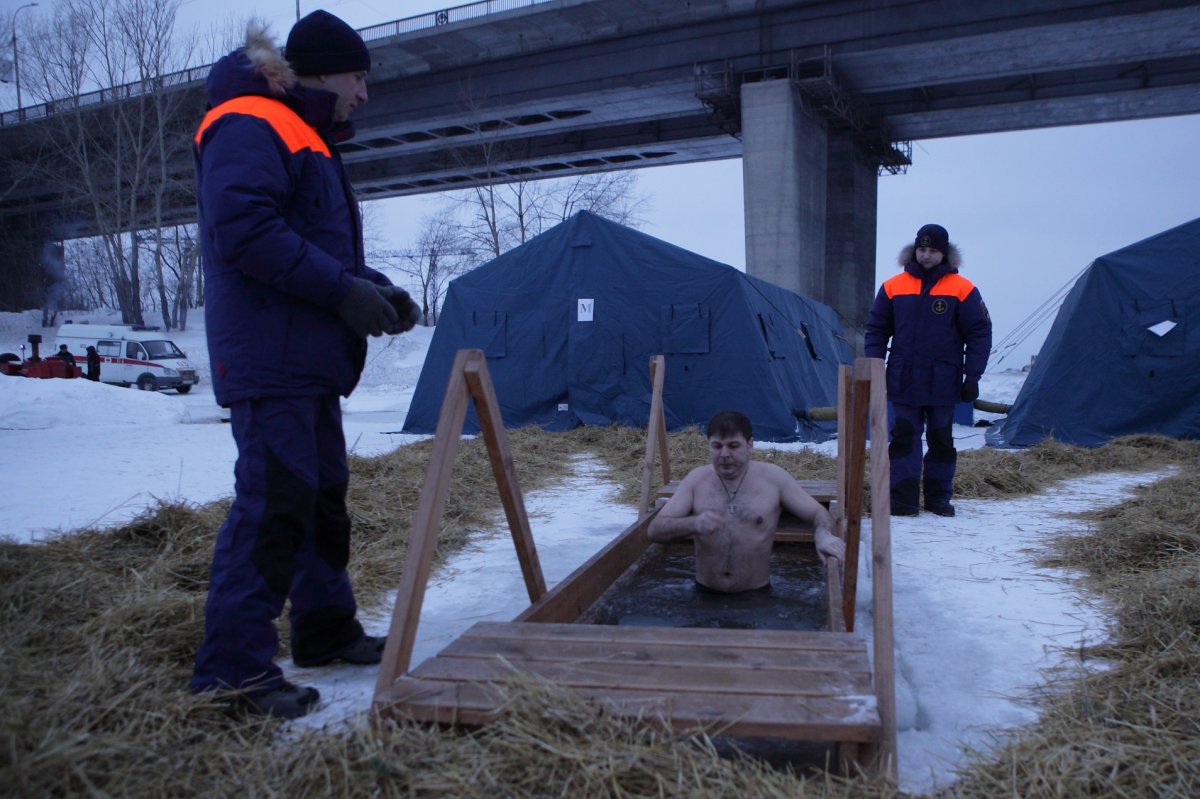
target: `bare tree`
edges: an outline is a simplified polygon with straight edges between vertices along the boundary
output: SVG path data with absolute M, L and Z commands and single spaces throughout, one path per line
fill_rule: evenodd
M 505 184 L 494 182 L 473 188 L 455 196 L 469 220 L 464 226 L 464 235 L 476 249 L 494 257 L 511 248 L 520 245 L 542 230 L 546 198 L 545 187 L 531 182 L 519 181 Z
M 553 214 L 550 220 L 553 225 L 564 221 L 579 211 L 586 210 L 626 226 L 637 227 L 643 222 L 639 214 L 646 204 L 646 198 L 636 192 L 636 175 L 631 170 L 593 173 L 556 181 L 550 191 L 550 196 Z
M 43 100 L 57 103 L 60 112 L 49 117 L 58 168 L 47 171 L 46 178 L 83 198 L 91 209 L 91 226 L 99 232 L 109 269 L 111 292 L 125 322 L 143 323 L 140 228 L 151 229 L 155 245 L 149 250 L 153 280 L 163 282 L 163 199 L 174 187 L 167 167 L 185 157 L 196 110 L 183 107 L 185 93 L 165 90 L 161 77 L 186 64 L 186 53 L 172 37 L 179 0 L 61 0 L 51 21 L 36 34 L 37 51 L 32 59 L 33 89 Z M 104 103 L 84 106 L 78 95 L 95 86 L 114 87 Z M 169 303 L 163 303 L 165 325 L 172 326 Z M 159 286 L 158 296 L 165 297 L 165 288 Z
M 636 193 L 636 177 L 630 170 L 533 181 L 519 180 L 503 183 L 496 181 L 453 195 L 468 221 L 463 224 L 463 236 L 477 250 L 494 257 L 525 242 L 582 210 L 587 210 L 623 224 L 636 227 L 640 222 L 638 214 L 646 200 Z
M 81 309 L 96 309 L 113 307 L 110 291 L 109 271 L 103 251 L 102 244 L 95 238 L 73 240 L 66 243 L 66 252 L 65 257 L 71 277 L 73 292 L 70 307 Z
M 20 157 L 0 159 L 0 201 L 4 201 L 9 195 L 23 185 L 34 181 L 38 168 L 45 157 L 45 150 L 39 137 L 30 136 L 20 146 Z M 15 49 L 18 30 L 25 27 L 17 12 L 17 8 L 3 21 L 1 30 L 6 34 L 11 31 Z M 0 56 L 0 81 L 7 84 L 13 82 L 15 69 L 14 60 Z M 21 42 L 29 41 L 28 33 L 21 33 Z M 10 152 L 5 155 L 17 155 Z
M 636 193 L 636 178 L 631 170 L 584 174 L 571 177 L 527 179 L 523 176 L 534 171 L 524 168 L 511 140 L 506 137 L 507 126 L 489 122 L 485 105 L 469 82 L 460 88 L 461 103 L 471 110 L 479 136 L 474 142 L 450 151 L 460 168 L 490 177 L 475 188 L 451 194 L 464 216 L 463 235 L 473 248 L 493 258 L 525 242 L 581 210 L 588 210 L 623 224 L 635 226 L 639 223 L 638 212 L 646 201 Z
M 175 277 L 174 308 L 174 317 L 177 328 L 183 331 L 187 326 L 188 310 L 199 305 L 198 298 L 192 294 L 198 285 L 202 289 L 202 284 L 198 282 L 200 255 L 199 244 L 194 234 L 194 228 L 190 227 L 176 228 L 173 251 L 178 258 L 172 268 Z
M 464 237 L 464 229 L 457 220 L 454 206 L 447 206 L 423 219 L 422 230 L 415 245 L 405 250 L 373 253 L 374 257 L 389 264 L 413 279 L 419 289 L 424 325 L 435 325 L 439 317 L 441 305 L 451 280 L 477 263 L 477 255 L 470 245 L 470 240 Z
M 186 329 L 187 312 L 194 304 L 193 292 L 198 256 L 198 247 L 194 226 L 177 226 L 169 228 L 156 228 L 139 235 L 138 242 L 143 253 L 139 261 L 147 264 L 143 268 L 152 273 L 148 282 L 143 281 L 143 305 L 159 315 L 165 329 Z
M 582 210 L 588 210 L 627 225 L 637 225 L 637 213 L 644 201 L 636 193 L 636 177 L 630 172 L 608 172 L 553 180 L 489 183 L 450 196 L 450 203 L 424 220 L 416 245 L 396 251 L 374 251 L 373 257 L 396 268 L 411 278 L 419 288 L 425 324 L 436 324 L 451 279 L 526 241 Z
M 182 326 L 172 314 L 179 307 L 168 299 L 168 288 L 165 278 L 164 259 L 167 248 L 164 238 L 163 221 L 164 200 L 172 189 L 181 190 L 180 183 L 172 177 L 168 167 L 172 160 L 188 149 L 187 140 L 177 136 L 178 126 L 171 123 L 178 110 L 178 94 L 173 96 L 163 90 L 162 76 L 172 73 L 187 60 L 187 53 L 179 48 L 173 34 L 178 0 L 130 0 L 115 14 L 121 33 L 135 43 L 132 53 L 140 79 L 150 84 L 148 113 L 144 114 L 155 150 L 149 159 L 154 171 L 148 180 L 152 202 L 154 247 L 153 252 L 153 271 L 161 305 L 161 312 L 165 329 Z

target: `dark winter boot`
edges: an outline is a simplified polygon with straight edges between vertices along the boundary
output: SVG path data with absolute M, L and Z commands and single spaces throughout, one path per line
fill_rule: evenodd
M 946 517 L 954 517 L 956 513 L 954 506 L 947 500 L 937 504 L 926 504 L 926 510 L 939 516 Z
M 950 500 L 952 493 L 952 475 L 948 479 L 941 479 L 931 478 L 927 475 L 924 481 L 924 502 L 926 510 L 939 516 L 951 517 L 955 516 L 955 509 Z
M 239 709 L 254 715 L 268 715 L 284 719 L 293 719 L 306 715 L 316 708 L 319 701 L 319 693 L 315 688 L 296 685 L 285 681 L 279 687 L 258 693 L 241 694 L 237 697 L 236 704 Z
M 903 479 L 893 484 L 891 491 L 891 516 L 919 516 L 919 485 L 916 479 Z
M 380 663 L 386 642 L 386 637 L 377 637 L 364 634 L 354 642 L 340 649 L 322 656 L 305 658 L 299 657 L 293 657 L 293 661 L 298 667 L 309 668 L 323 666 L 338 660 L 347 663 L 357 665 L 368 665 Z

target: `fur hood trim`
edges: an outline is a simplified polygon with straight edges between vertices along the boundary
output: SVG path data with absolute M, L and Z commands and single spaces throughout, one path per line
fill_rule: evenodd
M 962 256 L 960 251 L 952 241 L 948 246 L 947 258 L 945 259 L 954 270 L 958 270 L 961 266 L 962 262 Z M 908 243 L 900 252 L 898 259 L 898 263 L 902 268 L 909 263 L 915 261 L 915 251 L 916 247 L 914 243 Z
M 248 59 L 257 71 L 266 80 L 270 93 L 276 96 L 282 96 L 296 84 L 296 77 L 292 69 L 283 56 L 265 24 L 252 20 L 247 26 L 244 50 Z

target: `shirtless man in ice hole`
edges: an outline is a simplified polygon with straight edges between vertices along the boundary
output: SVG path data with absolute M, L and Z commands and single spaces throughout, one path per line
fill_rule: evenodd
M 823 564 L 830 556 L 844 561 L 845 543 L 835 535 L 833 519 L 827 509 L 810 496 L 788 472 L 774 464 L 751 460 L 753 445 L 751 421 L 737 411 L 720 411 L 709 420 L 706 432 L 709 444 L 710 465 L 692 469 L 647 529 L 649 539 L 661 543 L 692 537 L 695 544 L 696 582 L 699 590 L 721 593 L 767 590 L 770 585 L 770 557 L 776 529 L 783 509 L 815 527 L 815 546 Z

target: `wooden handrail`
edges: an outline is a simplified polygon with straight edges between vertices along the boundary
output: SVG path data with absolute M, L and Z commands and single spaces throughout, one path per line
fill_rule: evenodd
M 883 730 L 883 737 L 877 755 L 878 770 L 895 780 L 897 773 L 897 749 L 893 599 L 890 516 L 890 463 L 888 453 L 888 420 L 884 360 L 871 358 L 859 360 L 865 363 L 862 368 L 870 383 L 871 499 L 872 547 L 874 678 L 878 708 Z M 856 376 L 860 373 L 856 361 Z
M 846 453 L 840 464 L 845 476 L 845 505 L 843 509 L 847 555 L 845 565 L 843 600 L 843 614 L 848 632 L 855 629 L 857 582 L 860 547 L 866 443 L 872 386 L 868 365 L 863 358 L 855 364 L 847 386 L 846 397 L 845 427 L 840 428 L 839 438 L 847 438 Z

